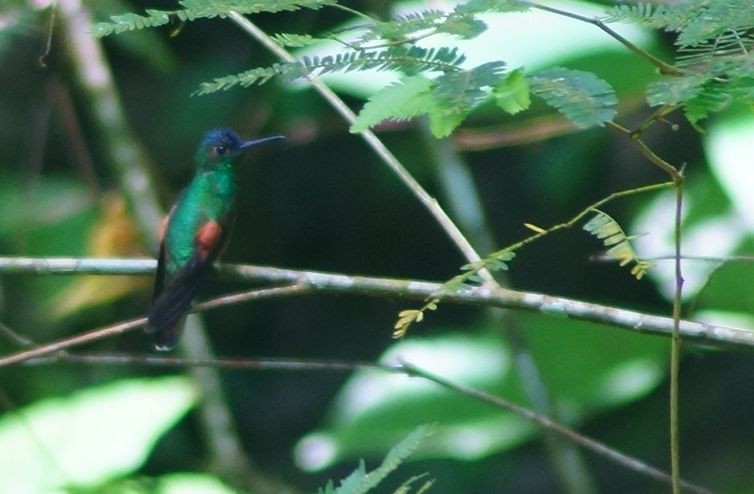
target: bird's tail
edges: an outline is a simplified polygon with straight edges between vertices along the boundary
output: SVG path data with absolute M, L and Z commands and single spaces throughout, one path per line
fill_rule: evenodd
M 168 351 L 174 348 L 183 332 L 185 325 L 187 314 L 190 309 L 193 296 L 195 289 L 176 298 L 176 290 L 166 290 L 157 298 L 149 309 L 148 320 L 145 330 L 146 333 L 154 335 L 153 349 L 160 351 Z
M 173 349 L 176 345 L 185 328 L 187 314 L 183 314 L 171 325 L 156 326 L 153 322 L 150 313 L 150 318 L 145 330 L 149 334 L 154 334 L 153 348 L 157 351 L 168 351 Z

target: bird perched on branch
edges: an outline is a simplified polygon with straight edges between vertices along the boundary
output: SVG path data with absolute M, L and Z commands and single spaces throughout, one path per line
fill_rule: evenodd
M 245 150 L 256 145 L 284 138 L 284 136 L 274 136 L 245 141 L 230 129 L 213 129 L 205 135 L 196 152 L 196 175 L 171 209 L 160 229 L 160 247 L 151 307 L 148 314 L 147 333 L 154 334 L 154 348 L 163 352 L 174 347 L 183 330 L 187 313 L 208 270 L 226 245 L 233 222 L 236 193 L 235 163 Z

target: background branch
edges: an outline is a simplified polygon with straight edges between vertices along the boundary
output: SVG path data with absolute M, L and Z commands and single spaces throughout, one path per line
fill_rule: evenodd
M 24 365 L 35 366 L 59 364 L 63 363 L 85 365 L 137 365 L 157 367 L 208 367 L 239 370 L 298 372 L 351 372 L 359 370 L 375 370 L 389 373 L 406 375 L 427 380 L 451 391 L 486 403 L 519 416 L 550 432 L 556 433 L 606 459 L 640 474 L 665 483 L 671 483 L 671 476 L 665 472 L 555 421 L 544 415 L 540 414 L 500 397 L 475 388 L 449 381 L 416 365 L 406 362 L 396 365 L 354 361 L 285 359 L 243 359 L 221 358 L 206 360 L 189 359 L 180 357 L 147 355 L 102 354 L 61 354 L 27 361 Z M 686 481 L 681 481 L 681 485 L 690 492 L 701 494 L 712 494 L 709 490 Z

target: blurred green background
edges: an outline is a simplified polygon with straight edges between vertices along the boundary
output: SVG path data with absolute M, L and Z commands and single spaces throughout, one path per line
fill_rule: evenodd
M 152 488 L 147 480 L 179 472 L 205 473 L 247 492 L 281 492 L 278 481 L 307 493 L 352 471 L 361 457 L 374 467 L 387 450 L 421 423 L 437 423 L 435 433 L 379 492 L 392 492 L 409 476 L 429 471 L 433 493 L 565 492 L 539 431 L 529 423 L 426 383 L 385 374 L 223 370 L 222 383 L 244 448 L 256 466 L 256 480 L 238 483 L 210 461 L 195 403 L 202 396 L 188 380 L 139 381 L 182 371 L 148 367 L 62 364 L 5 368 L 0 372 L 0 444 L 21 427 L 29 452 L 66 474 L 66 466 L 54 458 L 63 439 L 11 421 L 25 407 L 53 398 L 51 409 L 77 418 L 76 393 L 95 389 L 94 420 L 72 430 L 96 436 L 76 454 L 124 448 L 113 433 L 145 414 L 133 434 L 144 438 L 142 455 L 79 483 L 105 493 L 102 483 L 116 479 L 113 492 Z M 238 219 L 224 261 L 378 276 L 438 280 L 451 278 L 465 261 L 415 198 L 314 91 L 274 80 L 262 86 L 199 97 L 190 95 L 202 81 L 274 62 L 275 58 L 227 20 L 213 19 L 107 38 L 102 41 L 131 129 L 157 166 L 151 170 L 165 208 L 192 176 L 192 153 L 204 130 L 230 126 L 246 137 L 283 133 L 287 143 L 256 149 L 239 167 Z M 492 391 L 531 407 L 504 328 L 517 327 L 536 362 L 560 420 L 612 446 L 667 470 L 668 466 L 668 341 L 596 325 L 531 314 L 509 313 L 502 318 L 475 308 L 441 306 L 397 344 L 390 336 L 397 312 L 414 304 L 395 300 L 317 295 L 229 306 L 204 317 L 216 355 L 243 358 L 292 357 L 305 359 L 392 362 L 398 355 L 447 377 Z M 51 13 L 18 1 L 0 3 L 0 254 L 7 256 L 154 256 L 157 246 L 143 243 L 124 206 L 97 123 L 76 80 L 68 47 L 57 19 L 50 52 L 41 65 Z M 536 104 L 528 111 L 512 117 L 484 104 L 446 141 L 431 139 L 422 120 L 378 126 L 378 135 L 421 183 L 457 218 L 462 208 L 488 232 L 461 225 L 483 253 L 526 237 L 525 221 L 543 226 L 561 222 L 611 192 L 667 180 L 626 137 L 605 128 L 576 132 L 544 105 Z M 754 362 L 749 353 L 686 348 L 681 373 L 682 475 L 721 492 L 754 492 L 754 398 Z M 655 124 L 644 137 L 653 150 L 675 164 L 687 164 L 687 253 L 712 256 L 750 252 L 746 182 L 753 141 L 750 115 L 730 112 L 705 123 L 709 131 L 701 135 L 675 114 L 669 118 L 679 127 Z M 472 56 L 500 59 L 531 68 L 558 65 L 595 72 L 614 86 L 620 99 L 618 122 L 632 128 L 650 113 L 643 101 L 644 85 L 658 77 L 652 67 L 589 25 L 540 13 L 500 15 L 521 31 L 496 26 L 480 44 L 466 47 Z M 38 343 L 146 313 L 151 288 L 148 277 L 4 276 L 0 277 L 0 322 Z M 616 265 L 592 261 L 601 244 L 578 228 L 547 238 L 519 252 L 506 276 L 510 287 L 666 315 L 670 313 L 667 273 L 673 262 L 661 261 L 649 279 L 638 281 Z M 712 263 L 688 261 L 688 316 L 730 321 L 733 326 L 750 327 L 752 264 L 729 264 L 711 275 Z M 606 209 L 631 233 L 647 233 L 637 241 L 639 254 L 648 257 L 672 254 L 672 196 L 658 193 L 612 202 Z M 584 461 L 597 493 L 667 492 L 669 488 L 585 451 Z M 253 17 L 266 32 L 321 33 L 351 19 L 347 12 L 326 8 Z M 355 111 L 371 91 L 368 77 L 350 73 L 329 80 Z M 138 332 L 92 344 L 86 351 L 148 353 L 149 339 Z M 95 19 L 166 5 L 109 0 L 89 4 Z M 653 53 L 672 59 L 670 39 L 628 27 L 628 33 Z M 388 18 L 393 13 L 392 1 L 349 1 L 348 6 Z M 127 379 L 154 385 L 121 402 L 113 383 Z M 482 138 L 495 140 L 519 132 L 539 137 L 511 145 L 477 145 Z M 201 298 L 245 288 L 242 284 L 211 280 Z M 563 2 L 564 8 L 598 10 L 606 4 Z M 469 174 L 473 188 L 465 189 L 453 166 Z M 19 348 L 5 337 L 0 343 L 3 354 Z M 413 3 L 400 9 L 419 10 L 429 6 Z M 278 486 L 265 491 L 260 476 Z M 495 36 L 514 36 L 515 45 Z M 20 476 L 18 468 L 0 477 Z

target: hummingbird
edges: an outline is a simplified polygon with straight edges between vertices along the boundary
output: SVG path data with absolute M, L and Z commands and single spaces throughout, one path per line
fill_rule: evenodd
M 160 247 L 151 305 L 148 314 L 146 332 L 154 335 L 154 350 L 165 351 L 173 349 L 182 333 L 190 306 L 209 269 L 225 248 L 234 220 L 235 201 L 237 190 L 235 172 L 236 160 L 250 147 L 286 137 L 279 135 L 244 141 L 233 130 L 221 128 L 210 131 L 204 136 L 195 153 L 196 174 L 163 221 L 159 231 Z

